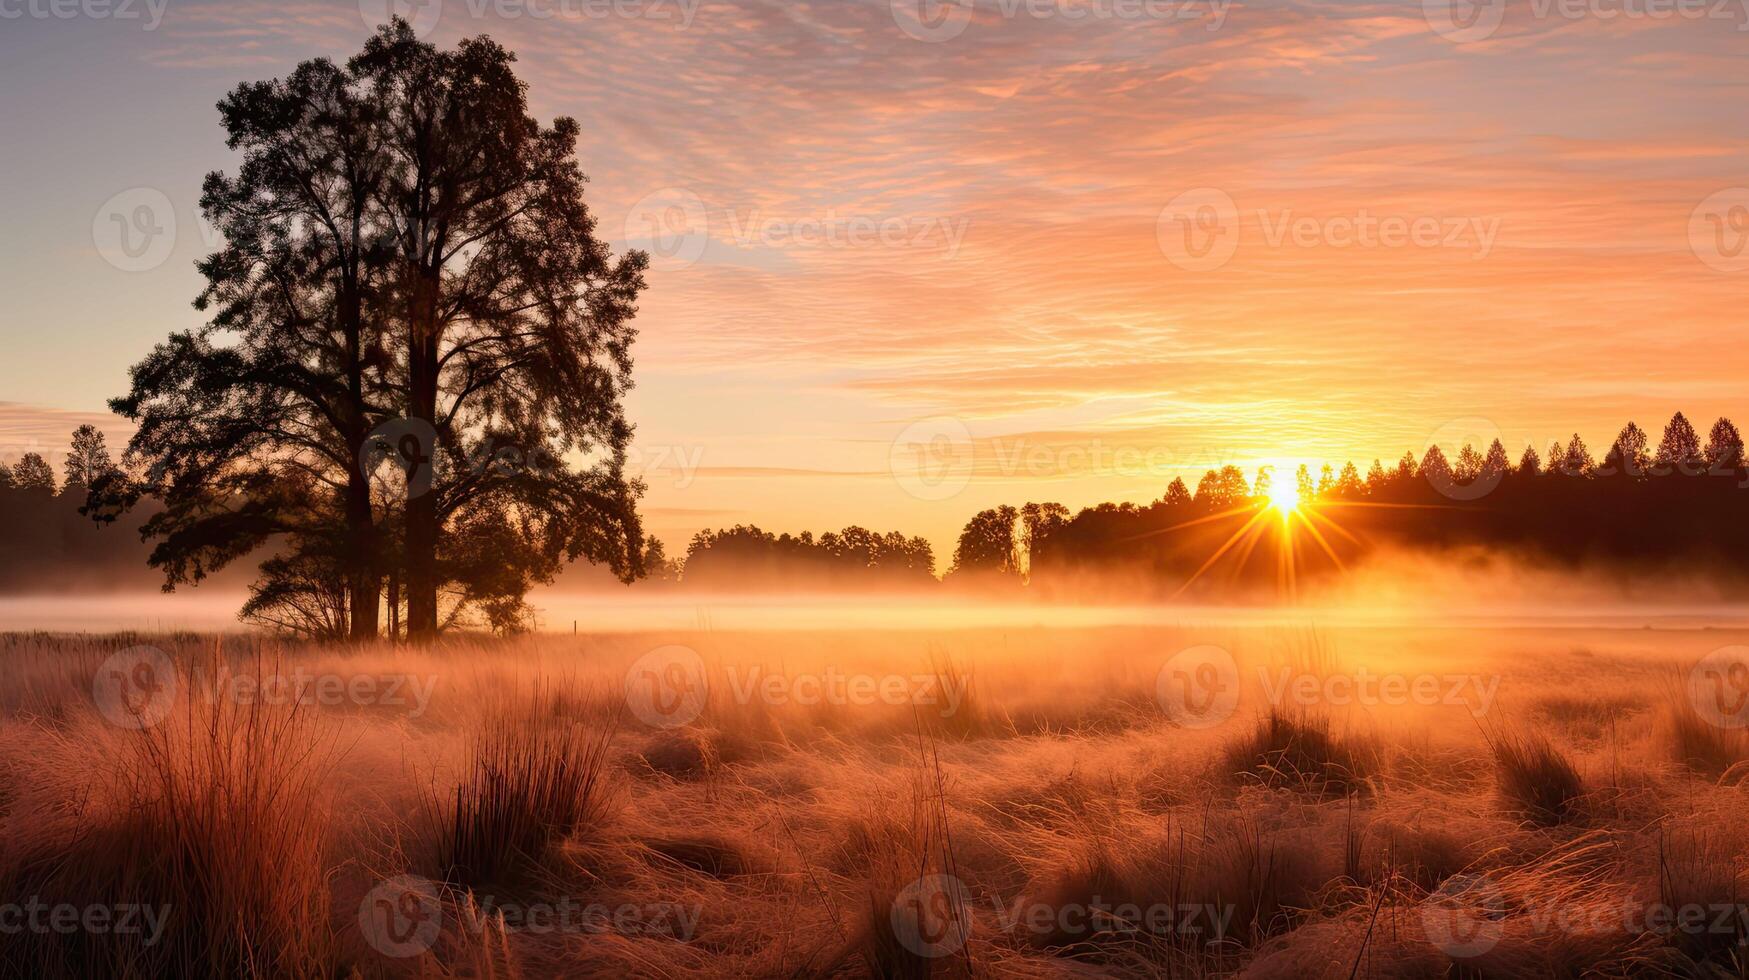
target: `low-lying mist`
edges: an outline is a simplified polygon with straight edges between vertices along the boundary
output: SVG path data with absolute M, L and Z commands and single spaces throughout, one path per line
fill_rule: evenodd
M 1562 568 L 1506 552 L 1477 550 L 1431 554 L 1378 550 L 1336 572 L 1307 577 L 1288 586 L 1209 586 L 1174 596 L 1176 584 L 1136 572 L 1087 572 L 1043 586 L 957 577 L 927 589 L 696 589 L 679 583 L 601 584 L 587 576 L 536 589 L 530 596 L 540 632 L 634 632 L 665 629 L 945 629 L 993 627 L 1206 624 L 1451 625 L 1728 626 L 1749 620 L 1740 580 L 1715 568 L 1637 572 L 1620 568 Z M 167 593 L 136 587 L 0 595 L 0 630 L 83 632 L 234 629 L 245 592 L 231 581 Z

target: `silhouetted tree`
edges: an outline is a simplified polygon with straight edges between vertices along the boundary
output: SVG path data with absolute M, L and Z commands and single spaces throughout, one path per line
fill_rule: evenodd
M 395 313 L 404 326 L 392 386 L 395 405 L 420 428 L 436 434 L 432 452 L 451 459 L 433 466 L 430 490 L 407 495 L 403 514 L 409 636 L 427 637 L 439 627 L 437 593 L 446 579 L 441 540 L 452 523 L 508 526 L 520 541 L 515 553 L 532 579 L 549 578 L 564 558 L 605 563 L 625 581 L 636 575 L 643 547 L 634 504 L 643 487 L 623 474 L 631 430 L 620 401 L 630 386 L 632 319 L 648 259 L 637 251 L 613 260 L 583 202 L 584 177 L 574 156 L 580 127 L 567 117 L 544 129 L 527 111 L 525 87 L 512 70 L 512 55 L 486 38 L 466 40 L 449 52 L 419 41 L 403 20 L 381 30 L 350 64 L 381 116 L 373 143 L 385 157 L 380 223 L 392 253 Z M 512 466 L 462 463 L 499 457 L 505 448 L 516 455 Z M 579 470 L 566 460 L 589 460 Z
M 668 558 L 665 553 L 665 547 L 660 539 L 652 536 L 645 538 L 644 551 L 642 562 L 646 580 L 656 583 L 672 584 L 679 581 L 683 573 L 683 565 L 681 561 Z
M 1559 440 L 1554 440 L 1547 451 L 1545 475 L 1556 475 L 1560 473 L 1566 457 L 1566 449 Z
M 241 619 L 276 631 L 322 640 L 346 636 L 350 628 L 348 573 L 338 557 L 345 550 L 334 546 L 302 550 L 314 538 L 301 535 L 290 552 L 272 556 L 262 563 L 262 576 L 250 586 L 250 596 L 238 614 Z
M 1181 506 L 1191 504 L 1192 496 L 1182 478 L 1175 477 L 1169 485 L 1162 501 L 1169 506 Z
M 1560 470 L 1564 475 L 1575 477 L 1587 476 L 1594 467 L 1594 461 L 1581 436 L 1576 432 L 1567 447 L 1561 461 Z
M 347 591 L 346 629 L 358 640 L 376 636 L 381 574 L 368 474 L 359 461 L 371 428 L 391 413 L 376 397 L 392 359 L 386 343 L 398 330 L 383 317 L 386 283 L 379 221 L 372 217 L 386 163 L 377 147 L 378 107 L 357 92 L 349 73 L 323 58 L 298 65 L 285 79 L 239 85 L 218 104 L 229 147 L 242 155 L 235 175 L 208 174 L 200 203 L 207 221 L 223 235 L 223 245 L 197 265 L 207 284 L 194 305 L 212 317 L 200 330 L 173 335 L 131 370 L 131 392 L 110 402 L 113 410 L 138 424 L 124 457 L 134 479 L 108 487 L 98 521 L 150 495 L 165 505 L 141 529 L 156 543 L 150 562 L 165 573 L 165 588 L 192 582 L 281 536 L 286 536 L 286 560 L 263 566 L 258 603 L 325 604 L 337 587 Z M 322 571 L 343 575 L 342 582 L 316 585 L 312 577 Z M 286 596 L 300 587 L 315 591 L 294 601 Z
M 1541 460 L 1533 446 L 1527 445 L 1521 456 L 1517 471 L 1520 476 L 1531 477 L 1538 475 L 1541 470 Z
M 1252 484 L 1251 494 L 1256 497 L 1263 498 L 1269 497 L 1273 487 L 1273 466 L 1265 465 L 1259 467 Z
M 72 433 L 70 449 L 65 462 L 65 484 L 62 492 L 82 497 L 114 470 L 114 464 L 106 447 L 104 435 L 91 424 L 83 424 Z
M 1305 464 L 1300 464 L 1296 471 L 1296 491 L 1299 499 L 1303 501 L 1310 501 L 1316 496 L 1316 486 L 1310 473 L 1309 467 Z
M 1400 458 L 1395 469 L 1395 479 L 1400 483 L 1407 483 L 1413 480 L 1417 472 L 1416 463 L 1411 451 L 1405 451 L 1404 455 Z
M 1620 432 L 1604 460 L 1602 471 L 1607 474 L 1618 474 L 1636 478 L 1645 474 L 1649 459 L 1648 448 L 1649 441 L 1644 431 L 1630 420 Z
M 951 571 L 961 573 L 988 573 L 1011 575 L 1017 573 L 1015 527 L 1018 513 L 1013 506 L 1004 505 L 980 512 L 967 523 L 958 540 Z
M 909 587 L 934 582 L 934 558 L 931 546 L 922 537 L 907 538 L 895 531 L 882 534 L 854 526 L 816 537 L 810 532 L 777 535 L 751 526 L 738 526 L 720 531 L 705 530 L 696 534 L 690 543 L 684 564 L 672 570 L 682 582 L 693 586 L 743 588 L 781 586 L 808 588 L 890 586 Z M 661 545 L 645 548 L 645 561 L 657 563 L 664 561 Z M 651 577 L 667 573 L 652 570 Z
M 1347 461 L 1334 482 L 1334 490 L 1335 496 L 1345 499 L 1354 499 L 1363 495 L 1364 489 L 1358 470 L 1352 461 Z
M 1697 434 L 1682 412 L 1678 411 L 1673 416 L 1664 431 L 1653 462 L 1656 472 L 1660 475 L 1677 472 L 1687 475 L 1694 475 L 1703 471 L 1705 465 Z
M 1452 473 L 1451 468 L 1442 450 L 1437 444 L 1433 444 L 1426 450 L 1418 468 L 1418 473 L 1434 487 L 1442 487 L 1450 485 L 1452 481 Z
M 166 507 L 144 526 L 168 586 L 190 580 L 285 535 L 287 561 L 262 568 L 308 586 L 319 573 L 344 574 L 352 635 L 374 636 L 384 572 L 405 588 L 410 637 L 425 638 L 476 608 L 496 627 L 528 621 L 519 590 L 550 579 L 564 560 L 600 561 L 629 581 L 644 556 L 635 504 L 642 488 L 622 472 L 631 431 L 620 402 L 630 383 L 633 303 L 642 287 L 643 254 L 612 260 L 583 204 L 573 120 L 543 128 L 531 118 L 508 52 L 483 38 L 440 52 L 396 19 L 343 68 L 324 59 L 302 63 L 285 79 L 239 86 L 219 105 L 231 148 L 243 154 L 236 176 L 209 175 L 201 207 L 225 243 L 199 266 L 208 283 L 196 306 L 214 315 L 203 330 L 174 336 L 134 369 L 132 391 L 111 406 L 139 424 L 124 460 L 134 478 L 108 496 L 121 507 L 155 495 Z M 389 482 L 398 490 L 397 518 L 383 513 L 378 499 Z M 384 478 L 374 464 L 385 451 L 404 466 Z M 261 594 L 279 598 L 290 585 L 267 582 Z M 332 590 L 325 585 L 307 600 L 326 604 Z
M 23 455 L 12 471 L 12 485 L 19 492 L 46 496 L 53 495 L 56 489 L 56 479 L 52 468 L 43 456 L 32 451 Z
M 1380 460 L 1375 458 L 1366 476 L 1366 486 L 1369 493 L 1381 493 L 1386 484 L 1387 477 Z
M 1501 476 L 1511 471 L 1511 463 L 1501 440 L 1497 437 L 1491 443 L 1483 461 L 1481 473 L 1485 477 Z
M 14 482 L 11 468 L 2 460 L 0 460 L 0 493 L 14 489 Z
M 1316 491 L 1319 497 L 1327 496 L 1333 491 L 1335 484 L 1335 472 L 1332 466 L 1327 463 L 1322 465 Z
M 1461 448 L 1452 469 L 1453 477 L 1461 483 L 1469 483 L 1481 476 L 1484 462 L 1482 455 L 1469 443 L 1465 443 Z
M 1742 438 L 1736 427 L 1729 419 L 1722 417 L 1715 422 L 1710 431 L 1708 442 L 1703 453 L 1709 472 L 1717 474 L 1735 473 L 1742 466 L 1744 459 L 1744 447 Z
M 1199 482 L 1195 498 L 1196 503 L 1212 507 L 1229 507 L 1242 502 L 1251 495 L 1240 467 L 1229 464 L 1218 470 L 1208 470 Z
M 1020 516 L 1022 532 L 1019 552 L 1026 558 L 1026 569 L 1030 572 L 1033 562 L 1041 556 L 1053 534 L 1061 530 L 1069 521 L 1070 511 L 1060 503 L 1029 503 L 1021 507 Z

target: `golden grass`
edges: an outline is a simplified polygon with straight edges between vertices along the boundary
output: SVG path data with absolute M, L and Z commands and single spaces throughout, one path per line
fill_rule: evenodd
M 26 929 L 0 946 L 0 962 L 30 976 L 315 976 L 325 974 L 333 957 L 327 881 L 329 803 L 323 784 L 335 757 L 333 732 L 307 709 L 185 697 L 161 724 L 137 732 L 106 728 L 86 717 L 48 743 L 64 747 L 91 781 L 68 781 L 69 800 L 31 794 L 34 808 L 8 807 L 6 861 L 0 868 L 0 894 L 52 904 L 130 906 L 164 912 L 158 936 L 58 934 Z M 273 668 L 258 660 L 245 668 L 256 678 Z
M 0 638 L 0 904 L 167 905 L 158 939 L 88 930 L 0 935 L 0 976 L 959 976 L 1315 977 L 1743 975 L 1744 867 L 1739 734 L 1657 703 L 1657 679 L 1728 639 L 1717 635 L 1603 634 L 1586 639 L 1472 632 L 1460 635 L 1089 629 L 902 633 L 714 633 L 448 642 L 428 650 L 309 648 L 240 637 Z M 1256 679 L 1279 664 L 1322 679 L 1356 669 L 1497 674 L 1500 698 L 1483 718 L 1457 702 L 1272 704 Z M 1233 650 L 1244 689 L 1232 719 L 1209 729 L 1178 728 L 1158 703 L 1157 672 L 1174 651 L 1210 642 Z M 107 721 L 91 695 L 106 656 L 144 642 L 176 661 L 181 697 L 163 722 L 136 732 Z M 657 729 L 626 709 L 624 673 L 641 655 L 670 642 L 696 646 L 713 675 L 700 715 Z M 428 946 L 390 957 L 360 921 L 375 887 L 402 874 L 429 879 L 442 926 Z M 209 696 L 223 667 L 256 683 L 289 673 L 418 683 L 296 704 Z M 1487 949 L 1454 948 L 1439 918 L 1480 894 L 1500 897 L 1481 921 Z M 828 675 L 898 679 L 899 699 L 811 697 L 806 681 Z M 570 906 L 588 911 L 569 928 L 533 928 L 519 915 Z M 1707 928 L 1671 927 L 1647 911 L 1707 908 Z

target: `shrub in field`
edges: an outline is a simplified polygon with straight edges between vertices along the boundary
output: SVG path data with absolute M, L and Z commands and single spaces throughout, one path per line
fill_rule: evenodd
M 465 887 L 497 881 L 539 861 L 554 843 L 598 821 L 604 815 L 609 796 L 609 754 L 616 728 L 609 718 L 585 720 L 569 709 L 583 703 L 569 688 L 547 689 L 537 686 L 533 695 L 490 710 L 473 737 L 462 777 L 446 801 L 429 801 L 435 827 L 436 860 L 440 878 Z
M 1307 712 L 1291 714 L 1275 707 L 1246 735 L 1227 747 L 1224 759 L 1227 773 L 1271 787 L 1297 789 L 1320 795 L 1343 795 L 1364 790 L 1367 778 L 1377 769 L 1377 748 L 1365 740 L 1335 733 L 1328 718 Z
M 1496 730 L 1485 734 L 1496 763 L 1496 783 L 1503 802 L 1509 810 L 1542 825 L 1556 825 L 1579 815 L 1584 789 L 1582 780 L 1572 762 L 1543 735 Z

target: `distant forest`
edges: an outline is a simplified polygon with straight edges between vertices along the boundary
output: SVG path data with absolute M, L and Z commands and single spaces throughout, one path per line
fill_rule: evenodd
M 982 510 L 966 523 L 942 581 L 1070 593 L 1121 589 L 1168 596 L 1185 590 L 1202 595 L 1326 574 L 1383 547 L 1425 551 L 1484 547 L 1561 565 L 1597 564 L 1648 571 L 1685 568 L 1749 573 L 1749 479 L 1741 434 L 1729 419 L 1718 419 L 1703 444 L 1692 424 L 1678 411 L 1654 447 L 1644 429 L 1629 421 L 1599 461 L 1579 434 L 1539 451 L 1527 445 L 1514 460 L 1502 442 L 1460 448 L 1454 459 L 1434 444 L 1419 459 L 1407 452 L 1390 467 L 1375 459 L 1364 474 L 1353 462 L 1280 474 L 1265 466 L 1251 479 L 1236 465 L 1208 470 L 1193 490 L 1178 478 L 1151 504 L 1107 503 L 1073 512 L 1057 502 Z M 816 539 L 740 527 L 696 535 L 683 561 L 668 570 L 682 582 L 709 586 L 856 582 L 873 587 L 934 584 L 934 558 L 924 541 L 851 529 Z M 1277 480 L 1293 480 L 1301 507 L 1281 520 L 1268 519 Z
M 153 586 L 160 578 L 145 565 L 146 550 L 136 533 L 147 513 L 125 519 L 120 528 L 101 530 L 82 512 L 91 486 L 114 469 L 101 432 L 86 424 L 74 432 L 61 477 L 41 453 L 29 452 L 10 464 L 0 458 L 0 593 L 38 593 Z
M 1599 460 L 1578 434 L 1541 452 L 1526 446 L 1514 460 L 1499 440 L 1484 448 L 1464 445 L 1451 460 L 1438 445 L 1387 466 L 1375 459 L 1364 474 L 1354 463 L 1281 473 L 1265 466 L 1250 477 L 1234 465 L 1206 471 L 1193 488 L 1176 478 L 1153 503 L 1107 503 L 1074 512 L 1055 502 L 981 510 L 966 523 L 943 576 L 928 540 L 853 526 L 820 535 L 777 533 L 746 525 L 697 533 L 682 556 L 669 560 L 653 540 L 645 561 L 647 578 L 658 583 L 713 590 L 907 590 L 971 584 L 1067 594 L 1118 587 L 1160 595 L 1217 593 L 1238 586 L 1258 586 L 1331 572 L 1382 547 L 1430 551 L 1464 548 L 1501 549 L 1555 564 L 1749 572 L 1749 480 L 1741 434 L 1730 420 L 1719 418 L 1703 441 L 1682 413 L 1674 415 L 1654 447 L 1646 432 L 1630 421 Z M 99 432 L 85 425 L 73 434 L 62 477 L 36 452 L 0 468 L 0 590 L 19 593 L 151 583 L 138 530 L 151 508 L 115 527 L 98 527 L 87 501 L 90 488 L 116 469 Z M 1301 507 L 1284 518 L 1269 509 L 1279 480 L 1293 480 Z

